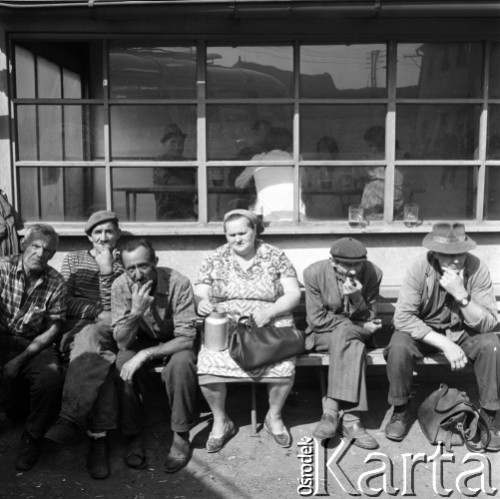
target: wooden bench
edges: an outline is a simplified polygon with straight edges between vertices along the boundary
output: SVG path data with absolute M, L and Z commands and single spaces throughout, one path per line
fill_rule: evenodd
M 399 286 L 384 286 L 381 290 L 378 306 L 378 317 L 382 319 L 382 329 L 375 334 L 375 341 L 376 347 L 367 350 L 366 357 L 367 366 L 385 366 L 386 362 L 383 356 L 384 347 L 388 344 L 393 330 L 392 322 Z M 329 353 L 323 353 L 309 352 L 296 357 L 296 367 L 318 367 L 319 383 L 322 398 L 326 395 L 327 390 L 326 381 L 326 374 L 323 368 L 329 366 Z M 252 436 L 258 436 L 256 383 L 249 381 L 251 385 L 251 422 Z M 293 313 L 296 326 L 304 331 L 306 327 L 306 313 L 304 288 L 302 291 L 301 301 Z M 417 366 L 439 366 L 448 365 L 448 361 L 443 354 L 438 353 L 424 357 L 417 362 Z M 498 307 L 500 312 L 500 284 L 495 286 L 495 291 Z M 500 335 L 500 325 L 494 330 Z M 198 329 L 202 328 L 202 322 L 198 322 Z M 159 367 L 155 369 L 160 372 L 163 367 Z

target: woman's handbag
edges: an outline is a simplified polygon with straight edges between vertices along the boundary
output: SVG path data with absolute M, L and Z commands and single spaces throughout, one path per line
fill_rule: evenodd
M 450 388 L 445 384 L 441 384 L 439 389 L 430 394 L 420 407 L 418 411 L 418 420 L 423 432 L 431 444 L 441 442 L 445 443 L 446 450 L 451 451 L 451 446 L 465 444 L 469 451 L 480 452 L 485 450 L 490 440 L 490 431 L 487 423 L 465 393 L 454 388 Z
M 229 354 L 241 368 L 247 371 L 273 364 L 305 352 L 305 334 L 294 326 L 279 327 L 270 325 L 257 327 L 252 317 L 242 316 L 235 325 L 230 334 L 229 345 Z

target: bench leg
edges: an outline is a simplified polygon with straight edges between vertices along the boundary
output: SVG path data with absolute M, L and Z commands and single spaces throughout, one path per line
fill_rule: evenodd
M 252 382 L 251 387 L 251 429 L 252 431 L 251 436 L 255 437 L 258 436 L 257 429 L 257 407 L 256 388 L 256 384 Z

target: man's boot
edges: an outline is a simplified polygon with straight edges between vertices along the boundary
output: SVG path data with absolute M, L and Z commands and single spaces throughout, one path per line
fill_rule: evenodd
M 491 435 L 489 444 L 487 445 L 486 450 L 496 452 L 500 450 L 500 432 L 496 425 L 495 419 L 496 411 L 487 411 L 481 408 L 480 413 L 486 421 Z
M 108 446 L 108 437 L 104 436 L 96 437 L 90 436 L 90 445 L 87 460 L 87 470 L 92 478 L 99 479 L 107 478 L 110 474 Z
M 388 439 L 396 441 L 400 441 L 404 439 L 409 430 L 411 422 L 411 408 L 409 403 L 402 406 L 394 406 L 392 416 L 390 422 L 386 425 L 385 430 L 385 434 Z

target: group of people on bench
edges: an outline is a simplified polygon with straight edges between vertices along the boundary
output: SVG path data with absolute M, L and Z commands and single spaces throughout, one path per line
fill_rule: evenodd
M 38 462 L 43 437 L 62 444 L 74 442 L 83 427 L 89 436 L 88 471 L 93 478 L 106 478 L 110 474 L 108 432 L 119 426 L 128 439 L 125 460 L 128 466 L 139 469 L 148 465 L 143 433 L 146 407 L 142 399 L 152 388 L 155 376 L 152 367 L 162 366 L 161 375 L 171 410 L 170 426 L 174 436 L 165 461 L 165 472 L 175 473 L 190 461 L 190 430 L 195 422 L 196 393 L 198 384 L 213 414 L 213 425 L 205 447 L 208 452 L 218 452 L 238 431 L 226 411 L 227 384 L 247 381 L 267 383 L 269 404 L 263 427 L 278 446 L 289 447 L 293 440 L 282 418 L 282 409 L 294 382 L 294 358 L 248 372 L 237 365 L 226 350 L 214 352 L 196 344 L 196 320 L 214 311 L 225 312 L 233 322 L 243 315 L 252 315 L 257 325 L 292 326 L 292 313 L 301 296 L 296 270 L 284 252 L 259 238 L 262 229 L 256 214 L 239 208 L 224 216 L 225 244 L 206 256 L 193 288 L 188 278 L 172 268 L 161 267 L 150 240 L 132 237 L 119 244 L 121 234 L 116 213 L 104 210 L 92 214 L 84 227 L 91 248 L 66 253 L 60 274 L 48 264 L 57 251 L 58 235 L 49 224 L 33 224 L 26 229 L 22 243 L 22 254 L 0 258 L 0 410 L 10 415 L 26 392 L 29 399 L 29 409 L 15 467 L 27 471 Z M 388 438 L 402 441 L 410 423 L 409 397 L 415 361 L 432 351 L 442 351 L 454 370 L 463 368 L 469 360 L 474 363 L 482 412 L 493 432 L 488 450 L 500 451 L 500 434 L 494 422 L 499 405 L 500 345 L 493 330 L 497 322 L 497 307 L 490 275 L 484 263 L 468 252 L 476 246 L 460 223 L 437 223 L 422 243 L 429 251 L 411 265 L 402 284 L 394 318 L 395 331 L 385 352 L 390 385 L 388 401 L 395 408 L 385 431 Z M 305 348 L 330 354 L 328 390 L 321 419 L 312 432 L 314 437 L 325 440 L 338 433 L 364 449 L 378 448 L 376 440 L 363 428 L 359 413 L 368 410 L 365 376 L 365 344 L 381 326 L 376 313 L 382 271 L 367 259 L 367 248 L 353 237 L 335 240 L 328 259 L 312 264 L 304 272 L 308 329 Z

